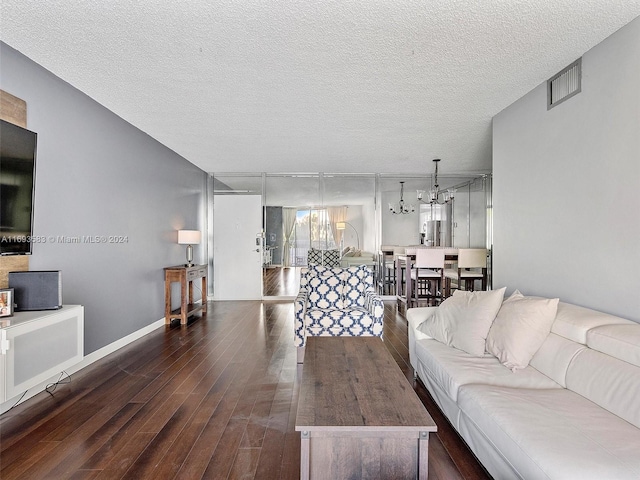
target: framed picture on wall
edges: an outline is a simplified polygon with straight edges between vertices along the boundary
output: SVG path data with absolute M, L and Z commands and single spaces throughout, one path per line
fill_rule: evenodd
M 0 289 L 0 317 L 9 317 L 13 315 L 14 307 L 14 288 L 8 289 Z

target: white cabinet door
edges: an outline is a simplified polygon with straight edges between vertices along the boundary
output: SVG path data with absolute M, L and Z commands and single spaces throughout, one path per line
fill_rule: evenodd
M 41 383 L 51 379 L 66 369 L 82 361 L 84 349 L 84 308 L 80 306 L 63 306 L 60 310 L 19 312 L 10 318 L 9 325 L 2 328 L 2 337 L 6 338 L 8 349 L 1 355 L 0 364 L 2 372 L 0 392 L 4 395 L 0 398 L 3 402 L 18 396 Z

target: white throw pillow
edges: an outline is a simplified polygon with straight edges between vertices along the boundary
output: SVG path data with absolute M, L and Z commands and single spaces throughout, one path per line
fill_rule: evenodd
M 416 328 L 418 330 L 429 337 L 438 341 L 444 344 L 451 345 L 451 332 L 453 329 L 453 320 L 442 314 L 441 315 L 437 315 L 440 310 L 446 301 L 446 299 L 440 306 L 439 308 L 435 309 L 427 319 Z
M 487 351 L 498 358 L 500 362 L 513 371 L 527 367 L 531 359 L 539 349 L 551 331 L 551 327 L 555 319 L 559 298 L 550 299 L 537 297 L 526 297 L 516 290 L 502 305 L 491 328 L 487 337 L 486 346 Z
M 433 316 L 428 319 L 418 327 L 421 332 L 441 342 L 477 356 L 483 356 L 485 352 L 486 337 L 499 310 L 503 299 L 505 287 L 497 290 L 472 292 L 456 290 L 452 296 L 443 301 Z

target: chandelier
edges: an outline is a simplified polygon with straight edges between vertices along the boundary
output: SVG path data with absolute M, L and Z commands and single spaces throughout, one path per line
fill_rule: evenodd
M 409 214 L 415 211 L 415 207 L 410 204 L 405 204 L 403 197 L 404 189 L 404 181 L 400 181 L 401 188 L 400 191 L 400 201 L 396 206 L 389 202 L 389 209 L 392 214 Z
M 435 164 L 435 171 L 433 187 L 428 192 L 428 200 L 423 200 L 425 190 L 417 190 L 417 197 L 418 201 L 432 205 L 437 204 L 448 204 L 453 200 L 457 189 L 451 188 L 443 191 L 439 190 L 438 177 L 438 164 L 442 159 L 432 159 Z M 442 201 L 440 200 L 440 196 L 442 196 Z

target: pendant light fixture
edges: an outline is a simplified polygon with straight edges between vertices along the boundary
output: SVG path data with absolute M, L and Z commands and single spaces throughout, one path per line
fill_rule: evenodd
M 442 159 L 433 159 L 435 166 L 434 182 L 432 188 L 428 192 L 428 197 L 425 201 L 423 198 L 425 191 L 423 190 L 417 190 L 417 199 L 421 202 L 431 204 L 439 204 L 439 205 L 451 203 L 454 198 L 456 191 L 457 190 L 452 188 L 442 191 L 439 189 L 438 178 L 438 164 Z
M 398 204 L 394 205 L 391 203 L 389 203 L 389 209 L 392 214 L 409 214 L 415 212 L 415 207 L 411 204 L 405 204 L 403 197 L 404 189 L 404 181 L 399 181 L 401 187 L 400 192 L 400 200 Z

